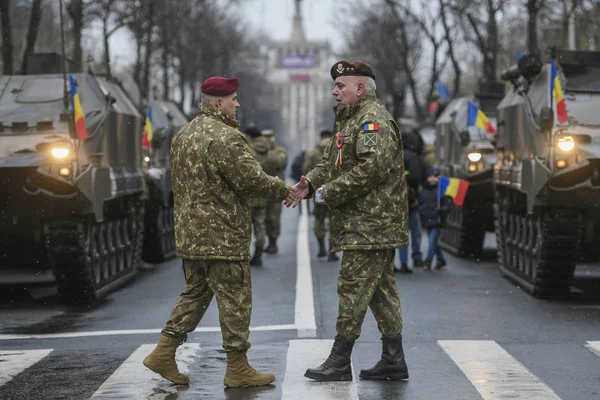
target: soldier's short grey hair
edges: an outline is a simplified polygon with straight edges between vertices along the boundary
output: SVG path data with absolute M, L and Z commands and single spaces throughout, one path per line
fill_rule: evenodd
M 376 84 L 374 79 L 370 77 L 363 77 L 363 81 L 367 90 L 367 92 L 374 90 L 376 90 Z
M 209 103 L 214 104 L 217 99 L 222 97 L 209 95 L 201 92 L 200 95 L 200 102 L 205 103 Z

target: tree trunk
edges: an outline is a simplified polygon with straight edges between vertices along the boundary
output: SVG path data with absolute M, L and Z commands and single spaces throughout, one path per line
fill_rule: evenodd
M 152 53 L 153 52 L 152 45 L 152 30 L 154 23 L 153 19 L 154 15 L 154 3 L 152 0 L 149 5 L 149 19 L 147 22 L 147 26 L 145 34 L 145 52 L 142 91 L 142 96 L 149 100 L 150 89 L 150 65 Z
M 439 74 L 437 66 L 438 62 L 438 58 L 439 44 L 435 43 L 432 50 L 433 52 L 433 56 L 431 69 L 431 73 L 429 83 L 429 90 L 426 94 L 425 101 L 425 109 L 429 101 L 430 97 L 434 90 L 436 82 L 439 78 Z
M 528 0 L 527 6 L 528 12 L 528 52 L 531 54 L 537 54 L 538 50 L 537 31 L 537 24 L 538 20 L 539 8 L 536 0 Z
M 3 75 L 13 75 L 13 48 L 12 35 L 11 20 L 9 15 L 10 9 L 10 1 L 4 0 L 0 2 L 0 19 L 2 34 L 2 41 Z
M 487 59 L 488 67 L 488 72 L 486 76 L 489 80 L 493 80 L 497 79 L 497 67 L 498 45 L 498 28 L 496 19 L 496 15 L 497 11 L 494 7 L 493 1 L 490 0 L 488 8 L 488 48 L 484 55 Z
M 169 99 L 169 91 L 170 87 L 169 76 L 169 55 L 166 42 L 163 47 L 162 56 L 163 79 L 163 97 L 164 101 Z
M 185 68 L 185 64 L 183 61 L 183 55 L 180 55 L 180 65 L 179 69 L 180 81 L 179 89 L 181 93 L 181 95 L 180 99 L 178 103 L 179 107 L 183 110 L 185 94 L 185 87 L 187 76 L 186 70 Z
M 81 40 L 83 25 L 83 0 L 72 0 L 67 6 L 67 10 L 73 22 L 72 28 L 73 42 L 73 62 L 75 71 L 82 71 L 82 62 L 83 54 Z
M 28 67 L 28 55 L 34 52 L 36 40 L 37 40 L 38 30 L 41 19 L 42 13 L 41 8 L 42 0 L 33 0 L 29 24 L 27 36 L 26 40 L 26 44 L 23 56 L 21 67 L 21 73 L 26 74 Z
M 111 62 L 110 57 L 109 32 L 108 34 L 108 17 L 103 18 L 103 33 L 104 55 L 104 60 L 106 72 L 106 79 L 110 81 L 112 80 Z M 108 15 L 108 10 L 105 10 L 106 14 L 104 15 Z
M 453 97 L 456 97 L 460 90 L 461 76 L 462 74 L 460 66 L 456 58 L 454 48 L 454 44 L 450 36 L 450 27 L 449 27 L 446 15 L 446 5 L 444 0 L 439 0 L 440 7 L 441 13 L 441 18 L 444 29 L 445 35 L 445 39 L 447 43 L 448 47 L 448 55 L 450 58 L 455 74 L 454 80 Z

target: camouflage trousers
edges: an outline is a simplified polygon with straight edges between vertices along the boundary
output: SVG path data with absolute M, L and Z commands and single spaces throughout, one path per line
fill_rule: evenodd
M 249 261 L 201 260 L 189 260 L 183 259 L 186 282 L 186 289 L 179 297 L 168 321 L 162 331 L 163 335 L 187 341 L 187 334 L 195 330 L 204 315 L 212 300 L 216 295 L 223 341 L 223 347 L 225 351 L 246 351 L 251 347 L 248 341 L 252 303 L 252 293 Z
M 265 244 L 266 226 L 266 207 L 251 207 L 251 214 L 252 220 L 253 232 L 255 239 L 255 245 L 258 247 L 263 248 Z
M 379 330 L 385 337 L 402 333 L 403 324 L 399 293 L 397 288 L 394 270 L 394 249 L 385 250 L 353 251 L 344 250 L 341 265 L 338 281 L 338 287 L 339 307 L 336 330 L 339 335 L 348 340 L 355 340 L 360 336 L 362 324 L 368 308 L 370 308 L 377 322 Z
M 268 237 L 278 238 L 280 234 L 280 223 L 282 208 L 282 202 L 280 201 L 275 202 L 269 201 L 266 210 L 266 220 L 265 218 L 266 226 L 266 233 Z
M 315 236 L 319 239 L 324 239 L 326 234 L 326 228 L 325 219 L 328 218 L 328 210 L 327 206 L 323 204 L 319 204 L 315 203 L 314 205 L 314 209 L 313 213 L 315 218 L 314 223 L 314 232 Z

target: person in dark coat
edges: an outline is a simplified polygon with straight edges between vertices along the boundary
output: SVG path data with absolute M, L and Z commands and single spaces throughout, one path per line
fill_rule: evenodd
M 439 183 L 440 171 L 436 168 L 429 168 L 427 172 L 427 180 L 420 195 L 419 206 L 419 210 L 423 227 L 427 232 L 428 236 L 429 246 L 426 256 L 424 270 L 430 271 L 433 257 L 436 256 L 437 260 L 434 269 L 441 269 L 447 265 L 442 251 L 438 244 L 438 237 L 447 215 L 450 210 L 452 202 L 452 198 L 448 196 L 440 196 L 439 189 Z

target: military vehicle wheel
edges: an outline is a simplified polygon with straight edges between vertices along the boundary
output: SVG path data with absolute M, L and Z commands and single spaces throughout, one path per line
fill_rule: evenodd
M 145 223 L 146 230 L 144 238 L 143 257 L 144 261 L 153 263 L 162 262 L 175 256 L 175 243 L 174 230 L 173 207 L 155 206 L 147 208 Z
M 555 298 L 569 295 L 579 252 L 583 221 L 583 216 L 581 212 L 564 209 L 545 209 L 535 210 L 533 215 L 527 215 L 522 208 L 510 205 L 507 198 L 499 197 L 496 206 L 496 226 L 498 250 L 498 262 L 503 273 L 510 279 L 523 286 L 525 290 L 537 297 L 544 298 Z
M 144 225 L 143 208 L 132 202 L 128 208 L 128 212 L 112 219 L 100 222 L 77 219 L 56 219 L 47 222 L 45 226 L 45 243 L 60 295 L 65 303 L 75 305 L 92 304 L 133 279 L 140 264 Z
M 480 219 L 475 216 L 475 212 L 466 203 L 461 207 L 453 205 L 446 220 L 446 225 L 442 230 L 440 236 L 440 244 L 442 248 L 459 257 L 466 258 L 480 259 L 481 257 L 485 235 L 485 229 Z

